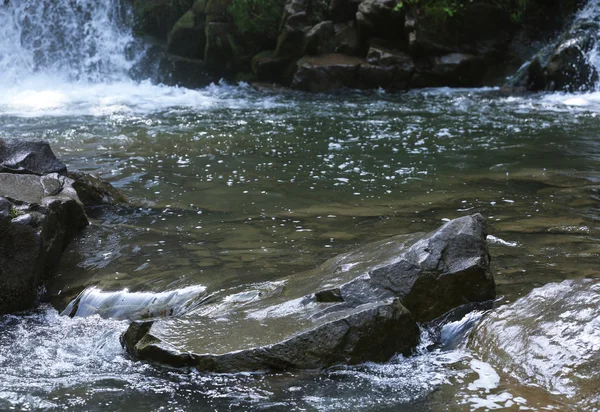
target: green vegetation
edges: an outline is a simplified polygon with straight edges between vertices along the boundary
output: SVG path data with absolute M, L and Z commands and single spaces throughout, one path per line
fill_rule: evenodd
M 279 23 L 283 12 L 284 0 L 233 0 L 228 10 L 236 26 L 240 33 L 271 38 L 275 38 L 278 33 Z
M 478 0 L 401 0 L 394 8 L 394 12 L 399 12 L 407 6 L 417 5 L 424 15 L 432 18 L 436 20 L 444 20 L 458 15 L 464 8 L 466 4 L 475 2 Z M 513 22 L 517 23 L 521 21 L 529 0 L 490 0 L 485 2 L 487 2 L 501 7 L 509 12 Z M 482 2 L 486 0 L 479 0 Z
M 12 207 L 10 211 L 10 218 L 13 219 L 17 218 L 19 216 L 23 215 L 24 213 L 16 208 L 14 207 Z

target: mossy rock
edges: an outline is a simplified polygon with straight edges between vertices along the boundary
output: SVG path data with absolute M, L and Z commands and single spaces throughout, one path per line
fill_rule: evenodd
M 206 41 L 205 28 L 205 18 L 204 14 L 197 14 L 191 9 L 181 17 L 173 27 L 169 34 L 167 44 L 167 52 L 175 54 L 183 57 L 196 58 L 203 58 Z
M 145 34 L 165 39 L 176 21 L 189 10 L 194 5 L 194 0 L 146 0 L 144 1 L 134 1 L 133 8 L 135 23 L 135 29 Z

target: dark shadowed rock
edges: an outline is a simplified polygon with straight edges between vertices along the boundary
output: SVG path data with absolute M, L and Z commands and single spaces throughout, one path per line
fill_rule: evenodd
M 365 37 L 381 36 L 386 38 L 393 39 L 399 42 L 404 38 L 404 29 L 405 15 L 404 8 L 400 9 L 396 8 L 397 2 L 394 0 L 362 0 L 358 8 L 356 15 L 356 19 L 360 33 Z
M 335 47 L 334 28 L 332 21 L 325 21 L 316 25 L 307 32 L 304 39 L 304 46 L 303 55 L 316 55 L 332 53 Z
M 359 69 L 361 64 L 365 63 L 364 59 L 338 54 L 331 54 L 322 56 L 308 57 L 304 57 L 297 62 L 298 69 L 295 75 L 291 87 L 297 89 L 316 92 L 342 88 L 343 87 L 356 87 Z
M 203 58 L 204 54 L 206 41 L 205 28 L 205 15 L 196 13 L 192 10 L 190 10 L 178 20 L 170 31 L 167 40 L 167 52 L 175 54 L 183 57 L 196 58 Z
M 346 317 L 323 323 L 317 327 L 296 335 L 276 344 L 221 354 L 185 354 L 180 352 L 150 335 L 151 325 L 134 323 L 125 334 L 123 340 L 133 355 L 144 360 L 156 360 L 157 356 L 175 366 L 192 366 L 202 371 L 223 372 L 300 369 L 318 369 L 341 363 L 353 364 L 369 361 L 385 361 L 397 353 L 409 354 L 418 341 L 420 332 L 409 311 L 396 300 L 392 300 L 388 303 L 365 305 Z
M 289 64 L 289 59 L 275 57 L 274 51 L 264 51 L 254 56 L 252 60 L 252 71 L 257 77 L 258 81 L 268 81 L 283 82 L 285 78 L 284 74 Z
M 72 186 L 75 190 L 79 199 L 85 206 L 110 205 L 127 202 L 127 198 L 123 192 L 113 187 L 110 183 L 99 177 L 81 172 L 77 171 L 73 172 L 67 172 L 67 176 L 73 181 Z
M 419 331 L 417 321 L 428 321 L 465 303 L 486 301 L 495 298 L 494 281 L 489 269 L 485 222 L 481 215 L 472 215 L 450 221 L 437 230 L 423 237 L 401 236 L 374 244 L 330 260 L 316 270 L 294 275 L 281 281 L 248 286 L 234 292 L 223 290 L 214 291 L 201 306 L 179 318 L 162 319 L 144 323 L 133 323 L 123 337 L 123 342 L 130 354 L 144 360 L 176 366 L 194 367 L 203 371 L 226 372 L 322 368 L 341 363 L 357 363 L 367 361 L 384 361 L 396 353 L 409 354 L 418 343 Z
M 347 21 L 349 22 L 338 23 L 334 25 L 335 44 L 334 48 L 334 52 L 353 56 L 363 56 L 363 53 L 361 41 L 356 25 L 354 21 Z
M 57 159 L 52 151 L 48 142 L 42 141 L 27 141 L 16 139 L 0 139 L 0 172 L 30 174 L 41 175 L 51 173 L 66 173 L 66 167 L 61 161 Z
M 67 177 L 54 174 L 43 176 L 0 173 L 0 314 L 26 309 L 35 301 L 38 290 L 47 275 L 55 268 L 63 251 L 71 240 L 88 222 L 82 206 L 72 185 L 73 181 Z

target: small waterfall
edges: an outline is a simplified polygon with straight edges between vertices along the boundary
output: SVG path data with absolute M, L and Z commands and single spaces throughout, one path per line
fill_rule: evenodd
M 0 70 L 2 74 L 0 85 L 7 87 L 15 85 L 38 75 L 63 81 L 111 82 L 130 78 L 132 69 L 141 55 L 141 45 L 134 40 L 131 31 L 131 12 L 126 2 L 118 0 L 0 0 Z
M 589 50 L 585 52 L 587 63 L 594 69 L 595 73 L 600 73 L 600 43 L 598 40 L 598 36 L 600 36 L 600 0 L 589 0 L 579 13 L 576 16 L 573 26 L 579 30 L 588 32 L 590 41 Z M 600 85 L 598 81 L 596 81 L 594 87 L 596 91 L 600 91 Z
M 178 316 L 194 309 L 203 302 L 206 297 L 206 288 L 202 286 L 190 286 L 185 288 L 156 293 L 150 292 L 130 292 L 126 290 L 111 292 L 103 291 L 94 287 L 87 289 L 66 307 L 62 315 L 85 317 L 97 314 L 104 318 L 123 319 L 135 320 L 171 316 Z

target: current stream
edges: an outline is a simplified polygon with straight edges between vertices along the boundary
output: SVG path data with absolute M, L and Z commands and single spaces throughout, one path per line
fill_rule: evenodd
M 495 89 L 433 89 L 394 94 L 375 91 L 317 95 L 228 85 L 223 82 L 198 90 L 164 86 L 136 77 L 143 47 L 127 29 L 128 11 L 117 1 L 13 0 L 0 6 L 0 137 L 47 140 L 68 167 L 99 175 L 126 193 L 132 206 L 90 209 L 92 224 L 67 250 L 48 294 L 51 300 L 30 313 L 0 317 L 0 410 L 280 410 L 457 411 L 496 408 L 574 410 L 600 410 L 593 400 L 575 398 L 558 384 L 549 391 L 489 361 L 480 348 L 466 344 L 465 331 L 483 315 L 479 311 L 444 327 L 441 341 L 432 346 L 433 333 L 424 329 L 421 350 L 412 358 L 397 357 L 384 364 L 370 364 L 304 373 L 214 375 L 159 367 L 132 360 L 120 345 L 119 335 L 154 302 L 182 311 L 209 289 L 253 299 L 252 292 L 276 284 L 280 278 L 314 268 L 330 257 L 391 236 L 434 230 L 446 220 L 480 211 L 488 220 L 493 268 L 501 307 L 546 284 L 567 279 L 598 278 L 600 199 L 600 93 L 505 96 Z M 74 318 L 59 314 L 81 293 L 83 304 Z M 599 351 L 600 335 L 589 335 Z M 556 372 L 542 365 L 540 374 Z

